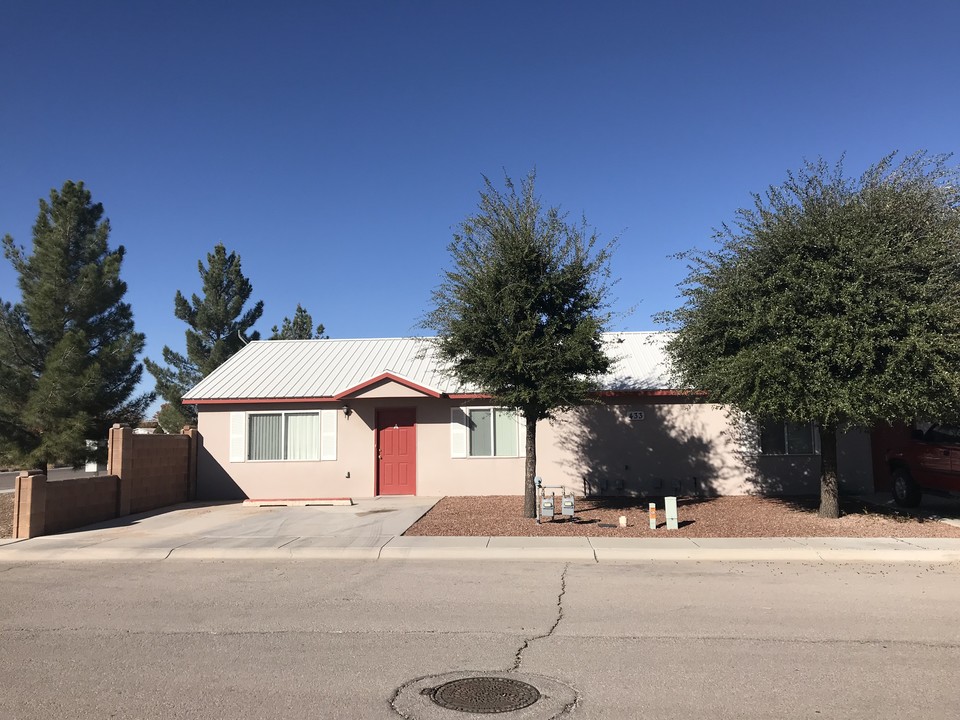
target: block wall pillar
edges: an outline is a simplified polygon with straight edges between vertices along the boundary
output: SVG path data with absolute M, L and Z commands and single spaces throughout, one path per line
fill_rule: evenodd
M 12 537 L 19 539 L 32 538 L 43 534 L 45 530 L 46 506 L 46 487 L 47 477 L 42 470 L 22 471 L 15 481 Z
M 118 477 L 118 487 L 116 517 L 122 517 L 130 514 L 134 478 L 132 470 L 133 459 L 133 432 L 131 427 L 116 424 L 109 430 L 108 474 Z

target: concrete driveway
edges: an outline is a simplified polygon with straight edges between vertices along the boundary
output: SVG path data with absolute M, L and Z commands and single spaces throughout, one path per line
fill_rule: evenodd
M 240 557 L 275 556 L 279 550 L 288 557 L 377 557 L 382 546 L 402 533 L 432 507 L 441 498 L 419 497 L 381 497 L 355 500 L 353 506 L 246 507 L 239 503 L 185 504 L 163 511 L 130 516 L 63 533 L 21 541 L 4 541 L 3 557 L 13 559 L 22 554 L 32 559 L 163 559 L 175 552 L 177 557 Z

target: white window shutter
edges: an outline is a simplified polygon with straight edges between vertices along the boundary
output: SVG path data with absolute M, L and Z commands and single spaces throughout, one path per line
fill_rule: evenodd
M 451 409 L 451 419 L 450 423 L 451 435 L 451 457 L 456 458 L 463 458 L 467 457 L 468 451 L 468 417 L 464 408 L 455 407 Z
M 526 457 L 526 421 L 525 417 L 520 409 L 517 409 L 515 417 L 517 422 L 518 442 L 518 457 Z
M 231 411 L 229 421 L 229 461 L 232 463 L 245 462 L 246 438 L 246 412 Z
M 320 411 L 320 432 L 321 436 L 320 449 L 320 461 L 337 460 L 337 426 L 339 410 L 335 409 L 325 409 Z
M 744 414 L 736 411 L 732 411 L 727 414 L 728 431 L 737 453 L 745 457 L 755 457 L 762 455 L 761 440 L 761 431 L 762 421 L 756 421 Z

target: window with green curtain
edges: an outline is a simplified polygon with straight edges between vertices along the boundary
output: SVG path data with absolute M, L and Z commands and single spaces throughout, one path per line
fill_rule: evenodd
M 505 456 L 514 457 L 519 455 L 518 448 L 518 433 L 517 412 L 511 409 L 496 409 L 494 413 L 494 452 L 496 456 Z
M 248 460 L 277 460 L 282 459 L 283 446 L 282 441 L 283 430 L 282 415 L 278 414 L 251 414 L 248 420 L 249 424 L 248 433 Z
M 517 413 L 514 409 L 498 408 L 476 408 L 468 410 L 469 426 L 469 457 L 519 457 L 519 438 Z

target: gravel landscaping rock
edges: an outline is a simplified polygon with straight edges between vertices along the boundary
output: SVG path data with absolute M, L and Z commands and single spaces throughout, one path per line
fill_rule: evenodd
M 623 537 L 960 537 L 960 528 L 937 521 L 928 513 L 868 505 L 852 500 L 842 500 L 842 517 L 834 521 L 817 517 L 818 498 L 765 498 L 746 496 L 678 499 L 679 530 L 666 530 L 662 498 L 641 500 L 628 498 L 577 499 L 576 520 L 546 520 L 541 524 L 522 517 L 523 498 L 519 496 L 451 497 L 444 498 L 407 531 L 405 535 L 434 536 L 566 536 Z M 658 529 L 649 530 L 648 503 L 655 500 L 657 504 Z M 618 527 L 619 516 L 627 516 L 627 527 Z
M 0 538 L 8 538 L 12 537 L 12 521 L 14 492 L 0 492 Z

